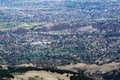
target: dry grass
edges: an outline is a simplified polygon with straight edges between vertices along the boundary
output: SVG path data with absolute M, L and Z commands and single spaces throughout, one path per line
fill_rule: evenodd
M 116 70 L 120 68 L 120 62 L 112 62 L 110 63 L 107 64 L 107 63 L 99 66 L 95 64 L 88 64 L 80 63 L 72 65 L 72 64 L 64 66 L 60 66 L 57 68 L 62 69 L 72 70 L 77 69 L 83 69 L 87 71 L 85 72 L 92 73 L 90 74 L 98 72 L 105 73 L 109 72 L 110 71 Z
M 63 75 L 56 73 L 49 72 L 43 71 L 29 71 L 21 75 L 15 75 L 15 76 L 14 80 L 29 80 L 30 77 L 34 78 L 36 80 L 57 80 L 59 79 L 64 80 L 70 80 L 70 77 L 67 77 L 67 74 L 63 74 Z

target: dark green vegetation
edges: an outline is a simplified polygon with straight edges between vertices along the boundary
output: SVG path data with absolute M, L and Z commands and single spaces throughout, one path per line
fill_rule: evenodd
M 69 78 L 71 79 L 69 80 L 94 80 L 92 79 L 91 79 L 82 74 L 78 73 L 80 74 L 75 74 Z
M 14 78 L 14 77 L 10 72 L 9 70 L 0 69 L 0 80 L 2 80 L 4 78 Z
M 28 67 L 8 67 L 8 70 L 2 69 L 1 67 L 0 72 L 0 80 L 2 80 L 4 78 L 5 79 L 14 78 L 14 74 L 13 76 L 14 73 L 19 73 L 20 74 L 25 73 L 25 72 L 34 70 L 39 71 L 45 71 L 49 72 L 49 71 L 53 73 L 64 74 L 65 73 L 69 74 L 73 74 L 74 75 L 70 77 L 70 80 L 93 80 L 93 79 L 86 76 L 85 75 L 83 72 L 85 71 L 83 71 L 75 72 L 67 70 L 63 70 L 48 68 L 42 68 Z M 120 70 L 115 70 L 110 72 L 109 72 L 102 75 L 104 80 L 119 80 L 120 78 Z M 30 80 L 34 79 L 32 77 L 31 76 Z
M 41 69 L 33 67 L 8 67 L 8 70 L 0 69 L 0 80 L 2 80 L 4 78 L 9 78 L 7 79 L 12 78 L 14 78 L 14 76 L 10 74 L 13 73 L 11 74 L 16 73 L 20 73 L 18 74 L 24 73 L 28 71 L 34 70 L 39 71 L 43 70 L 41 71 L 45 70 L 43 71 L 49 71 L 55 73 L 62 74 L 67 73 L 68 74 L 72 74 L 74 75 L 70 77 L 70 80 L 94 80 L 92 79 L 91 79 L 83 74 L 82 72 L 80 73 L 75 72 L 67 70 L 63 70 L 55 69 L 47 68 L 43 69 L 45 68 Z M 31 77 L 28 79 L 32 80 L 35 79 Z M 47 77 L 47 76 L 46 75 L 46 77 Z
M 107 73 L 103 75 L 104 80 L 120 80 L 120 68 L 119 70 L 115 70 Z

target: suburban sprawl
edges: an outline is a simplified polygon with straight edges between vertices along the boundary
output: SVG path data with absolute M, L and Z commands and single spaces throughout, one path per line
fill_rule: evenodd
M 40 71 L 42 70 L 44 74 L 49 75 L 49 74 L 56 75 L 55 79 L 50 78 L 53 80 L 120 80 L 120 70 L 120 2 L 117 0 L 104 1 L 100 0 L 94 0 L 86 1 L 88 0 L 70 1 L 61 0 L 55 1 L 43 1 L 35 0 L 37 1 L 31 0 L 12 0 L 14 1 L 6 0 L 0 0 L 0 74 L 3 74 L 2 71 L 5 71 L 7 76 L 4 77 L 0 75 L 0 79 L 7 80 L 10 76 L 11 80 L 15 77 L 15 80 L 48 80 L 50 79 L 44 78 L 39 78 L 40 76 L 35 77 L 31 77 L 25 78 L 20 76 L 20 73 L 25 73 L 24 76 L 31 73 L 26 71 L 32 70 L 36 74 L 43 74 L 35 70 Z M 65 72 L 67 74 L 67 78 L 66 76 L 58 78 L 60 76 L 61 72 Z M 12 76 L 13 72 L 16 76 Z M 19 76 L 22 79 L 18 79 Z M 49 70 L 50 72 L 45 72 Z M 56 72 L 55 74 L 51 72 Z M 18 73 L 19 75 L 16 75 Z

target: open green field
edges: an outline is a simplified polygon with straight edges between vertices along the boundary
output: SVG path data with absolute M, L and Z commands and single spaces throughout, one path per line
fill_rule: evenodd
M 3 30 L 10 30 L 18 28 L 29 28 L 27 29 L 32 28 L 38 26 L 42 25 L 40 24 L 42 23 L 30 23 L 16 22 L 0 22 L 0 29 Z

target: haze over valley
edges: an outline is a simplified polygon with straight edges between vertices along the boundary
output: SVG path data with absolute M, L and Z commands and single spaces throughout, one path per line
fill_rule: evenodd
M 105 0 L 107 1 L 99 0 L 42 0 L 0 0 L 0 80 L 5 79 L 5 80 L 9 79 L 13 80 L 14 79 L 18 80 L 18 79 L 22 80 L 120 80 L 120 71 L 120 4 L 119 0 Z M 52 77 L 49 79 L 46 76 Z M 32 71 L 33 75 L 30 74 Z

